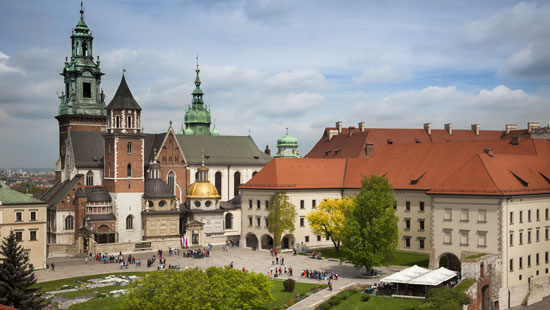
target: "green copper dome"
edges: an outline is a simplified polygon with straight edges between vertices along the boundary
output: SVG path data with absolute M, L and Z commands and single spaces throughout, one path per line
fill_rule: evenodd
M 298 142 L 297 138 L 288 135 L 288 129 L 287 127 L 285 136 L 282 137 L 277 140 L 277 145 L 278 151 L 276 155 L 273 156 L 275 157 L 292 158 L 299 158 L 301 157 L 298 152 L 297 150 L 298 146 Z

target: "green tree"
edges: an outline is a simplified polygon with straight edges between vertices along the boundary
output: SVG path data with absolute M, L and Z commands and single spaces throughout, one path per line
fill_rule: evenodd
M 306 217 L 312 231 L 316 234 L 330 238 L 338 255 L 342 262 L 342 255 L 340 248 L 343 237 L 344 231 L 345 213 L 353 207 L 353 201 L 350 199 L 328 199 L 320 203 L 320 204 L 317 208 L 309 213 Z
M 44 300 L 36 287 L 30 288 L 36 281 L 33 268 L 28 264 L 28 258 L 23 255 L 22 247 L 17 241 L 13 231 L 4 239 L 0 248 L 0 255 L 1 259 L 0 266 L 0 304 L 14 307 L 18 309 L 41 309 L 44 305 Z
M 150 272 L 144 279 L 132 283 L 129 288 L 129 292 L 124 298 L 121 309 L 126 310 L 140 309 L 145 310 L 153 309 L 194 310 L 210 309 L 221 310 L 243 309 L 248 310 L 257 309 L 263 304 L 272 300 L 269 281 L 265 275 L 241 271 L 229 268 L 209 267 L 204 271 L 197 269 L 191 269 L 180 272 L 172 270 Z
M 414 310 L 457 310 L 462 309 L 462 306 L 470 303 L 470 298 L 467 294 L 462 291 L 445 287 L 439 288 L 431 289 L 426 298 L 425 303 L 418 305 Z
M 397 225 L 398 219 L 393 208 L 394 200 L 391 187 L 386 178 L 374 175 L 370 177 L 363 177 L 361 189 L 354 199 L 354 206 L 345 212 L 346 221 L 343 236 L 343 249 L 346 256 L 354 265 L 357 268 L 364 267 L 368 273 L 369 268 L 380 264 L 390 259 L 397 248 L 398 236 L 399 234 Z
M 283 232 L 288 231 L 289 233 L 293 233 L 295 229 L 295 222 L 297 214 L 295 206 L 291 203 L 289 198 L 286 193 L 280 192 L 282 193 L 277 193 L 271 196 L 269 203 L 268 226 L 268 231 L 273 234 L 273 246 L 275 249 L 279 249 Z

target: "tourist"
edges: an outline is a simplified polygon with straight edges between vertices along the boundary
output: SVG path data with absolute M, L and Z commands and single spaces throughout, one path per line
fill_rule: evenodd
M 328 283 L 328 287 L 329 291 L 332 291 L 332 283 L 330 279 L 329 278 L 327 285 Z
M 51 264 L 51 270 L 54 271 L 55 270 L 55 266 L 53 262 Z
M 280 259 L 281 265 L 284 265 L 284 257 L 281 257 L 281 261 Z

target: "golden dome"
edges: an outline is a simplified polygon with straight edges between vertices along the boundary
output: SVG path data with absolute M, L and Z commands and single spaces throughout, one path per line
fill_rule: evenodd
M 209 198 L 214 199 L 219 198 L 221 197 L 218 192 L 215 186 L 211 183 L 207 181 L 197 181 L 190 186 L 188 191 L 187 198 Z

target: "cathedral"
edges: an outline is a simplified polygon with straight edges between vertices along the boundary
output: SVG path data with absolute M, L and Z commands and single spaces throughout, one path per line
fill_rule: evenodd
M 221 136 L 215 126 L 211 129 L 211 109 L 204 104 L 198 63 L 191 104 L 185 108 L 185 127 L 176 133 L 170 120 L 166 133 L 144 133 L 141 119 L 144 111 L 134 97 L 123 73 L 118 89 L 110 102 L 106 103 L 106 96 L 101 87 L 101 78 L 105 73 L 101 72 L 99 56 L 93 58 L 93 34 L 84 20 L 84 11 L 80 10 L 80 20 L 71 34 L 71 56 L 66 58 L 63 70 L 65 89 L 61 92 L 57 118 L 59 126 L 59 159 L 56 165 L 56 185 L 41 198 L 48 203 L 47 243 L 49 256 L 73 255 L 90 252 L 113 252 L 172 247 L 179 246 L 181 237 L 187 237 L 192 245 L 220 244 L 230 240 L 238 242 L 240 238 L 240 201 L 239 186 L 249 180 L 271 160 L 268 150 L 261 151 L 250 136 Z

